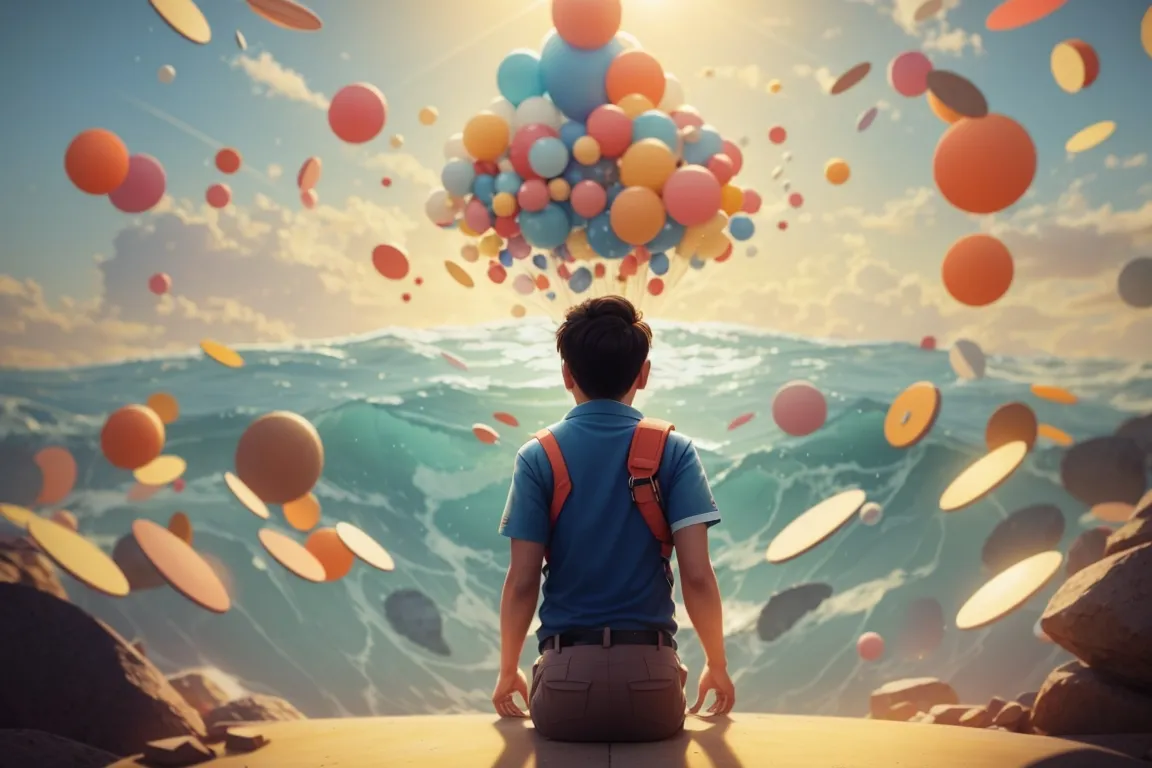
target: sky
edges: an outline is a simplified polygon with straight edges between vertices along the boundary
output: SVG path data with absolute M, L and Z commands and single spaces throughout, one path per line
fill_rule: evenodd
M 203 47 L 180 38 L 143 0 L 103 2 L 0 3 L 0 100 L 8 117 L 0 153 L 8 188 L 0 219 L 0 366 L 34 367 L 87 364 L 189 349 L 206 337 L 230 344 L 328 338 L 398 325 L 429 326 L 506 320 L 518 302 L 533 316 L 556 318 L 562 307 L 487 281 L 485 262 L 461 263 L 462 232 L 435 227 L 423 214 L 425 198 L 438 185 L 445 141 L 498 95 L 495 73 L 504 55 L 517 48 L 538 49 L 551 24 L 549 0 L 308 0 L 325 25 L 314 34 L 280 29 L 253 13 L 244 0 L 200 0 L 214 37 Z M 624 0 L 623 27 L 686 85 L 687 100 L 729 139 L 748 139 L 738 185 L 758 190 L 765 200 L 755 235 L 726 262 L 690 272 L 660 298 L 643 297 L 642 308 L 655 319 L 728 322 L 814 337 L 865 341 L 971 338 L 991 354 L 1152 359 L 1152 309 L 1132 309 L 1117 299 L 1116 277 L 1127 260 L 1152 253 L 1152 100 L 1147 97 L 1152 61 L 1140 45 L 1139 28 L 1149 0 L 1076 0 L 1032 26 L 1007 32 L 987 31 L 984 20 L 999 0 L 948 0 L 944 13 L 918 26 L 911 19 L 919 0 Z M 932 152 L 946 128 L 921 98 L 902 98 L 886 81 L 887 62 L 907 50 L 923 50 L 939 68 L 957 71 L 981 87 L 992 109 L 1022 122 L 1037 145 L 1040 169 L 1027 196 L 1000 214 L 976 217 L 954 209 L 938 193 L 932 175 Z M 63 170 L 63 153 L 74 135 L 93 126 L 115 131 L 132 151 L 158 157 L 167 171 L 167 196 L 153 211 L 134 217 L 72 187 Z M 947 295 L 939 273 L 944 255 L 956 239 L 977 232 L 995 233 L 1014 253 L 1016 276 L 1008 295 L 988 308 L 966 308 Z M 353 148 L 329 130 L 325 109 L 333 93 L 353 82 L 372 82 L 388 97 L 388 124 L 374 142 Z M 1075 96 L 1059 89 L 1048 68 L 1051 48 L 1069 37 L 1088 41 L 1102 60 L 1099 81 Z M 405 281 L 387 281 L 371 268 L 371 250 L 382 243 L 406 249 L 414 269 Z M 297 168 L 311 154 L 325 161 L 316 210 L 303 209 L 295 185 Z M 1063 145 L 1079 129 L 1103 119 L 1117 122 L 1116 134 L 1097 148 L 1072 156 Z M 835 97 L 826 92 L 834 76 L 865 60 L 874 70 L 860 85 Z M 224 179 L 212 159 L 221 146 L 235 147 L 245 158 L 242 172 Z M 823 164 L 834 156 L 849 162 L 853 178 L 838 188 L 823 181 Z M 204 204 L 205 189 L 227 180 L 234 204 L 219 212 Z M 475 277 L 476 287 L 463 289 L 443 269 L 445 259 L 457 260 Z M 772 170 L 779 165 L 806 203 L 794 212 Z M 172 275 L 172 292 L 158 299 L 146 289 L 152 272 Z M 869 131 L 856 132 L 856 117 L 872 105 L 881 113 Z M 785 147 L 769 143 L 766 132 L 777 124 L 789 130 Z M 416 116 L 424 105 L 438 109 L 438 122 L 424 127 Z M 157 69 L 175 66 L 175 82 L 160 84 Z M 237 29 L 248 39 L 243 53 L 234 42 Z

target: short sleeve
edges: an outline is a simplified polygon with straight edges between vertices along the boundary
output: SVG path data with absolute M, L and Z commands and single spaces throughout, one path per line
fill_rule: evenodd
M 690 439 L 673 431 L 669 436 L 660 472 L 661 486 L 665 504 L 665 514 L 672 533 L 689 526 L 702 523 L 711 526 L 719 522 L 721 517 L 710 487 L 705 470 Z
M 550 532 L 551 470 L 546 466 L 547 462 L 544 452 L 537 441 L 533 440 L 520 449 L 517 455 L 507 502 L 501 520 L 499 530 L 505 537 L 547 544 Z

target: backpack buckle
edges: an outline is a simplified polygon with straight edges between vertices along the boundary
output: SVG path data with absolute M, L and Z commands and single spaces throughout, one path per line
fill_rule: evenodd
M 634 503 L 641 503 L 637 500 L 636 491 L 637 487 L 651 487 L 654 501 L 663 507 L 662 497 L 659 483 L 655 476 L 647 477 L 638 477 L 630 475 L 628 482 L 631 498 Z

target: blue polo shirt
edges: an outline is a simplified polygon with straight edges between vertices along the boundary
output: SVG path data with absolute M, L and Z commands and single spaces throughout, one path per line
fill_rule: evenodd
M 550 427 L 564 457 L 573 487 L 552 532 L 549 515 L 554 477 L 546 453 L 536 439 L 520 448 L 499 531 L 506 537 L 546 544 L 550 549 L 540 614 L 539 639 L 574 629 L 661 629 L 674 634 L 676 630 L 672 589 L 665 575 L 659 544 L 632 501 L 628 485 L 627 458 L 634 430 L 643 415 L 635 409 L 615 400 L 595 400 L 574 407 L 561 422 Z M 675 430 L 669 435 L 657 477 L 663 494 L 665 515 L 673 532 L 695 524 L 713 525 L 721 520 L 703 467 L 691 440 Z

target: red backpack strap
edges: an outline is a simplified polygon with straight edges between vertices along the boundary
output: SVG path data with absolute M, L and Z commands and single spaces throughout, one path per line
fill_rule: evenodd
M 661 556 L 666 559 L 672 557 L 673 543 L 671 532 L 664 513 L 663 502 L 657 477 L 668 435 L 675 427 L 669 422 L 651 418 L 642 418 L 635 429 L 628 457 L 629 484 L 632 498 L 653 535 L 661 543 Z
M 550 527 L 554 528 L 563 506 L 571 491 L 572 486 L 565 460 L 555 437 L 550 430 L 545 428 L 537 432 L 535 436 L 545 451 L 551 467 L 553 478 L 553 488 L 549 513 Z M 549 553 L 546 548 L 545 555 L 546 560 Z

